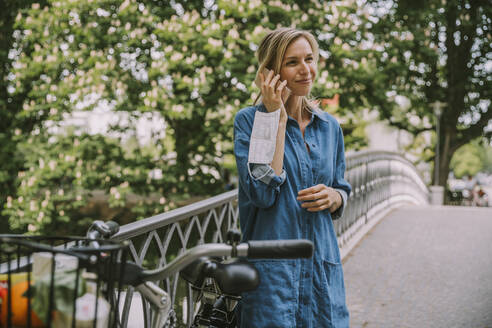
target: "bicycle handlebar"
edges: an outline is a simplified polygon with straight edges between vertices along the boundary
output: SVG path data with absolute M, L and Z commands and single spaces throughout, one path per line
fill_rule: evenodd
M 196 246 L 188 250 L 176 258 L 163 268 L 152 270 L 143 270 L 140 277 L 142 281 L 161 280 L 171 276 L 185 268 L 188 265 L 202 256 L 217 257 L 231 256 L 240 257 L 245 257 L 253 259 L 284 259 L 307 258 L 311 257 L 313 253 L 313 245 L 311 241 L 307 240 L 299 240 L 283 240 L 251 241 L 243 243 L 236 246 L 225 244 L 205 244 Z
M 313 245 L 311 241 L 303 239 L 295 239 L 291 240 L 254 240 L 236 245 L 232 245 L 221 243 L 213 243 L 198 245 L 186 251 L 162 268 L 151 270 L 145 270 L 136 264 L 130 263 L 125 264 L 125 271 L 120 279 L 126 284 L 137 285 L 147 281 L 151 281 L 162 280 L 182 270 L 188 265 L 199 258 L 204 256 L 215 257 L 246 257 L 252 259 L 283 259 L 310 258 L 313 254 Z M 91 239 L 107 238 L 119 231 L 119 225 L 112 221 L 95 221 L 91 226 L 86 236 Z M 94 247 L 98 246 L 95 240 L 91 243 Z
M 106 238 L 104 239 L 110 238 L 110 237 L 118 232 L 120 227 L 119 224 L 113 221 L 108 221 L 104 222 L 104 221 L 97 220 L 92 223 L 87 233 L 87 238 L 92 239 Z
M 279 240 L 249 241 L 248 258 L 255 259 L 266 259 L 270 258 L 275 259 L 284 259 L 307 258 L 313 257 L 313 244 L 308 240 L 300 239 L 298 240 Z

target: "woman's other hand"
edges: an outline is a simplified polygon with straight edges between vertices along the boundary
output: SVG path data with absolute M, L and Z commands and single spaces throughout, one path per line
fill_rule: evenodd
M 300 206 L 311 212 L 315 212 L 320 211 L 327 209 L 332 213 L 336 211 L 342 204 L 342 198 L 340 194 L 334 189 L 323 184 L 319 184 L 312 187 L 298 191 L 298 195 L 297 200 L 303 202 Z
M 287 84 L 287 81 L 280 82 L 280 75 L 278 74 L 275 75 L 273 71 L 270 70 L 266 76 L 262 73 L 259 74 L 261 83 L 261 91 L 263 98 L 263 103 L 268 111 L 268 112 L 272 112 L 281 109 L 282 113 L 280 114 L 285 114 L 285 108 L 282 99 L 282 93 Z

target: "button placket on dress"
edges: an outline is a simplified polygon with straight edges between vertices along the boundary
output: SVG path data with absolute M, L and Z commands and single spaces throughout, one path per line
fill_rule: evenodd
M 301 260 L 301 281 L 299 294 L 302 295 L 300 300 L 301 306 L 299 311 L 299 315 L 297 319 L 297 327 L 311 327 L 311 310 L 312 292 L 314 275 L 312 274 L 314 265 L 313 258 Z M 301 156 L 300 155 L 301 173 L 301 183 L 304 189 L 312 186 L 313 178 L 311 151 L 308 151 L 306 144 L 308 141 L 307 139 L 313 120 L 306 126 L 305 134 L 304 138 L 298 124 L 293 130 L 295 135 L 297 150 Z M 315 218 L 316 214 L 303 209 L 302 212 L 302 227 L 303 237 L 313 241 L 314 235 L 314 226 L 309 222 Z
M 307 183 L 309 187 L 313 186 L 314 178 L 313 172 L 315 161 L 314 162 L 313 157 L 315 150 L 312 141 L 312 132 L 314 121 L 314 115 L 312 115 L 310 123 L 306 127 L 304 135 L 304 140 L 310 147 L 310 151 L 305 146 L 304 149 L 306 156 L 306 162 L 309 163 L 308 172 L 311 174 L 308 174 L 306 183 Z M 307 322 L 302 323 L 306 323 L 306 327 L 311 327 L 312 323 L 311 312 L 312 303 L 311 305 L 314 280 L 314 257 L 311 258 L 307 260 L 307 275 L 306 279 L 309 287 L 306 291 L 306 295 L 309 301 L 306 307 L 306 314 L 304 317 Z M 304 210 L 307 217 L 306 223 L 307 227 L 307 238 L 314 241 L 315 233 L 314 228 L 314 224 L 308 224 L 308 221 L 314 220 L 317 218 L 317 214 L 315 212 L 311 212 Z
M 309 158 L 310 156 L 311 161 L 312 183 L 313 186 L 318 184 L 317 180 L 319 173 L 320 158 L 319 147 L 316 146 L 316 139 L 315 134 L 312 130 L 316 128 L 316 122 L 313 120 L 306 129 L 305 135 L 307 139 L 306 141 L 310 147 Z

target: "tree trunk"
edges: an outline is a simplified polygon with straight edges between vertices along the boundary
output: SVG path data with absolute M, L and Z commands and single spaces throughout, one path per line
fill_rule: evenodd
M 440 123 L 442 127 L 438 137 L 439 137 L 439 165 L 437 165 L 437 153 L 434 162 L 434 169 L 438 168 L 437 178 L 436 182 L 436 174 L 434 171 L 433 178 L 433 184 L 435 185 L 446 186 L 446 183 L 449 172 L 449 163 L 455 150 L 452 149 L 453 137 L 456 134 L 453 128 L 445 125 L 446 117 L 443 116 Z
M 439 177 L 437 183 L 437 184 L 446 188 L 447 181 L 450 169 L 450 162 L 454 152 L 448 151 L 444 151 L 440 159 L 439 168 Z
M 470 141 L 472 139 L 463 139 L 457 137 L 457 129 L 455 125 L 449 125 L 449 122 L 448 125 L 445 125 L 442 130 L 440 135 L 439 164 L 438 180 L 435 182 L 435 172 L 432 179 L 434 185 L 438 185 L 446 187 L 448 177 L 450 170 L 450 163 L 453 156 L 456 151 L 462 146 Z M 436 157 L 434 160 L 434 167 L 436 167 Z M 446 122 L 446 119 L 442 120 Z M 445 124 L 443 121 L 441 124 Z
M 174 137 L 175 141 L 176 161 L 176 172 L 178 175 L 178 179 L 183 179 L 180 177 L 184 177 L 184 181 L 188 182 L 189 178 L 187 172 L 190 167 L 189 155 L 194 151 L 192 144 L 192 139 L 193 137 L 192 132 L 193 130 L 190 126 L 190 122 L 187 120 L 178 120 L 170 122 L 175 133 Z

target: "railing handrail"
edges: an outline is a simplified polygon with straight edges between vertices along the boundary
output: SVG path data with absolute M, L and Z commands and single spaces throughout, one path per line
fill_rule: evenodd
M 207 199 L 203 200 L 166 212 L 121 226 L 119 232 L 112 237 L 113 240 L 118 241 L 124 240 L 147 233 L 154 230 L 181 220 L 207 211 L 229 202 L 237 198 L 238 189 L 236 189 L 212 197 Z
M 346 159 L 346 172 L 350 171 L 353 167 L 359 164 L 358 160 L 362 160 L 366 157 L 370 157 L 377 158 L 376 160 L 387 160 L 389 159 L 401 162 L 414 172 L 418 177 L 420 181 L 418 183 L 423 191 L 428 193 L 429 191 L 426 184 L 423 179 L 420 173 L 412 162 L 402 154 L 397 152 L 380 150 L 363 150 L 353 153 L 349 153 Z
M 346 162 L 349 163 L 369 156 L 373 157 L 392 158 L 393 160 L 397 160 L 402 162 L 408 165 L 412 168 L 420 175 L 412 162 L 402 154 L 397 152 L 377 150 L 375 151 L 366 150 L 362 150 L 357 152 L 349 154 L 346 158 Z M 347 171 L 351 168 L 347 165 Z

